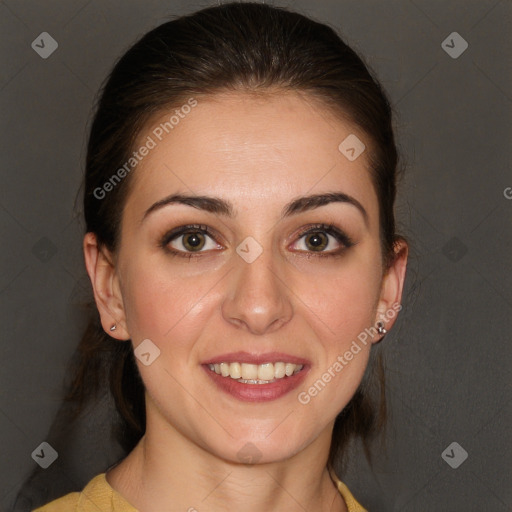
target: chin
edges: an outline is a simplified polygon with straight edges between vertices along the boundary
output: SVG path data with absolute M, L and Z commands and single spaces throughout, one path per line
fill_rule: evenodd
M 295 435 L 284 428 L 279 433 L 280 424 L 274 424 L 273 428 L 275 431 L 264 429 L 258 429 L 257 434 L 253 426 L 247 430 L 239 429 L 238 435 L 228 436 L 226 440 L 222 445 L 212 446 L 212 451 L 219 457 L 234 463 L 240 463 L 249 465 L 258 464 L 274 463 L 289 459 L 295 455 L 311 442 L 304 437 L 304 432 L 300 435 Z

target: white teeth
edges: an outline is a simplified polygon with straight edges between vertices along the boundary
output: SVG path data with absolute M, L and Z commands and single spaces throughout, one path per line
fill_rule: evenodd
M 230 364 L 230 377 L 234 379 L 239 379 L 242 377 L 241 368 L 241 364 L 236 362 Z
M 230 365 L 227 363 L 221 363 L 220 365 L 221 375 L 224 377 L 226 377 L 230 375 Z
M 243 383 L 252 384 L 265 384 L 287 376 L 291 376 L 302 370 L 303 365 L 298 365 L 291 363 L 278 362 L 274 363 L 266 363 L 259 365 L 235 362 L 229 363 L 224 362 L 219 364 L 209 364 L 209 369 L 224 377 L 229 377 Z
M 285 373 L 287 376 L 291 376 L 293 373 L 295 369 L 295 365 L 290 363 L 286 363 L 285 369 Z
M 285 375 L 285 363 L 281 362 L 278 362 L 274 364 L 274 370 L 275 378 L 283 378 Z
M 242 378 L 246 380 L 257 379 L 258 377 L 258 366 L 254 364 L 241 363 L 241 370 Z
M 270 380 L 274 379 L 274 365 L 271 363 L 267 363 L 258 366 L 258 379 L 261 380 Z

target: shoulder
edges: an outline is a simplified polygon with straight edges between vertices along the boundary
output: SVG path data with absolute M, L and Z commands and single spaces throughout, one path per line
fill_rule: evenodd
M 32 511 L 33 512 L 96 512 L 100 510 L 103 512 L 138 512 L 115 491 L 110 486 L 106 480 L 105 473 L 101 473 L 92 479 L 81 492 L 75 492 L 68 494 Z M 331 471 L 331 476 L 346 504 L 349 512 L 367 512 L 365 508 L 361 506 L 344 483 L 339 480 L 335 474 Z
M 347 506 L 348 512 L 368 512 L 355 498 L 347 486 L 331 471 L 330 473 L 333 480 L 345 502 Z
M 123 498 L 111 488 L 105 477 L 105 473 L 101 473 L 93 478 L 84 488 L 81 492 L 75 492 L 68 494 L 32 511 L 33 512 L 98 512 L 99 509 L 103 512 L 116 512 L 120 511 L 127 512 L 138 512 L 133 507 L 123 500 Z
M 345 501 L 349 512 L 367 512 L 367 510 L 357 501 L 348 488 L 341 480 L 338 484 L 338 489 Z
M 78 502 L 80 493 L 76 492 L 73 492 L 55 500 L 43 506 L 33 510 L 32 512 L 75 512 Z

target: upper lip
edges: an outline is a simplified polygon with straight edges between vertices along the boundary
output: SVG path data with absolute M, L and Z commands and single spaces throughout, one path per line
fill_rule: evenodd
M 202 363 L 206 365 L 211 364 L 230 363 L 235 362 L 259 365 L 266 363 L 272 363 L 281 362 L 306 365 L 311 363 L 306 359 L 288 354 L 279 352 L 254 353 L 250 353 L 242 351 L 237 352 L 227 353 L 210 358 Z

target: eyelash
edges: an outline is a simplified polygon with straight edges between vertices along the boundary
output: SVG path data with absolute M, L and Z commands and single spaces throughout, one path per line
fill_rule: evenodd
M 311 256 L 320 257 L 335 257 L 340 256 L 349 248 L 355 245 L 351 238 L 341 231 L 335 225 L 322 223 L 309 226 L 300 232 L 298 238 L 299 240 L 306 235 L 319 232 L 324 232 L 334 237 L 336 241 L 344 246 L 335 252 L 319 252 L 311 251 L 306 257 L 310 258 Z M 179 227 L 168 232 L 161 238 L 159 246 L 171 255 L 190 259 L 196 257 L 200 256 L 202 251 L 188 253 L 167 247 L 170 242 L 185 234 L 189 234 L 198 232 L 206 234 L 215 240 L 215 234 L 208 226 L 204 225 L 193 224 Z

